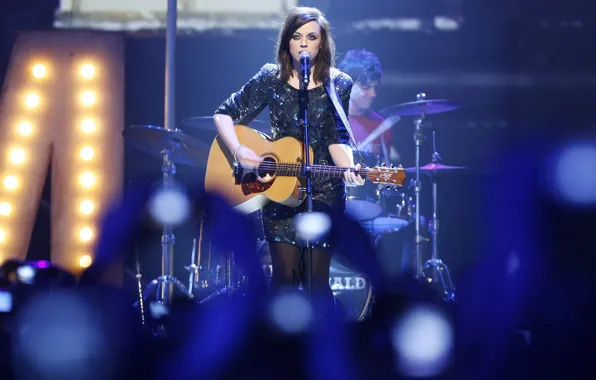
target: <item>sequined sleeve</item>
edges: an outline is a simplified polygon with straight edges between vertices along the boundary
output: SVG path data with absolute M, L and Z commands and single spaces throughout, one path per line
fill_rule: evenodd
M 331 124 L 327 132 L 327 140 L 329 145 L 334 144 L 343 144 L 350 145 L 350 138 L 347 129 L 337 111 L 335 111 L 335 125 Z M 342 74 L 336 78 L 335 83 L 336 87 L 338 90 L 340 100 L 346 116 L 349 115 L 349 109 L 350 95 L 353 84 L 352 80 L 348 75 Z
M 238 91 L 234 93 L 219 106 L 215 112 L 217 114 L 224 114 L 230 116 L 235 122 L 239 121 L 244 124 L 247 124 L 255 118 L 268 104 L 268 82 L 275 66 L 271 64 L 266 64 Z

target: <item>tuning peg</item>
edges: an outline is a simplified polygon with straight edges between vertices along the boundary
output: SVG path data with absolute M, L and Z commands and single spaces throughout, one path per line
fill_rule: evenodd
M 382 162 L 381 167 L 386 167 L 386 165 L 387 164 L 383 163 Z
M 390 167 L 392 170 L 394 168 L 394 164 L 391 164 Z

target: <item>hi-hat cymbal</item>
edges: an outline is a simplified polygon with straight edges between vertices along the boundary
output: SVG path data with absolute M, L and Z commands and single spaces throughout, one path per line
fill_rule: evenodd
M 182 122 L 183 126 L 181 127 L 184 132 L 194 137 L 203 139 L 204 138 L 212 139 L 217 132 L 213 120 L 213 116 L 201 116 L 184 119 Z M 246 126 L 269 135 L 271 134 L 271 129 L 269 123 L 261 120 L 254 120 Z
M 147 125 L 134 125 L 127 128 L 123 131 L 123 135 L 126 141 L 130 142 L 135 147 L 153 156 L 162 156 L 167 150 L 169 159 L 176 163 L 192 166 L 201 167 L 206 166 L 207 159 L 210 147 L 206 143 L 199 141 L 180 130 L 167 130 L 159 126 Z
M 431 114 L 451 111 L 461 107 L 457 104 L 445 99 L 435 99 L 433 100 L 422 100 L 399 104 L 392 106 L 380 111 L 381 115 L 387 116 L 391 115 L 406 116 L 420 115 L 422 113 L 427 114 Z
M 445 174 L 450 173 L 455 171 L 464 170 L 468 167 L 458 166 L 450 166 L 444 165 L 440 163 L 430 163 L 420 167 L 420 172 L 428 174 L 436 174 L 440 173 Z M 411 173 L 411 174 L 416 172 L 416 167 L 409 167 L 405 169 L 406 173 Z

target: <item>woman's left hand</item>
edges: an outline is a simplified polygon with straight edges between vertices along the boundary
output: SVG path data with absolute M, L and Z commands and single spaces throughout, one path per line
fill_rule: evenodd
M 344 181 L 346 185 L 346 186 L 350 187 L 361 186 L 365 183 L 365 181 L 360 175 L 356 175 L 353 170 L 346 170 L 344 173 Z M 361 166 L 360 164 L 357 164 L 354 169 L 357 171 L 360 170 Z

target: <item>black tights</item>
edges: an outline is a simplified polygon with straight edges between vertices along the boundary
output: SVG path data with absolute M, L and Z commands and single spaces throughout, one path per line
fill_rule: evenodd
M 272 243 L 269 243 L 272 263 L 272 286 L 274 291 L 289 287 L 297 288 L 301 281 L 304 288 L 306 284 L 306 272 L 307 268 L 300 268 L 300 256 L 301 252 L 298 247 L 285 243 Z M 333 300 L 333 295 L 329 285 L 331 254 L 328 250 L 322 249 L 313 249 L 312 262 L 312 278 L 313 294 L 327 301 Z

